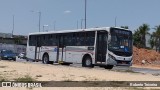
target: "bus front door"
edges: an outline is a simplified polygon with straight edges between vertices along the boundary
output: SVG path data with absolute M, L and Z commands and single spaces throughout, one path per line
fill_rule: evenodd
M 58 38 L 57 52 L 57 62 L 61 63 L 65 61 L 65 49 L 64 40 L 64 36 L 63 35 L 59 35 Z
M 106 31 L 97 31 L 97 36 L 96 49 L 96 56 L 95 54 L 96 62 L 94 62 L 98 64 L 99 63 L 105 63 L 106 59 L 107 47 L 107 35 L 108 35 Z

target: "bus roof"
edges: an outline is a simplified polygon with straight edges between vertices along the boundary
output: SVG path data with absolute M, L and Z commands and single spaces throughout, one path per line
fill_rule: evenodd
M 126 30 L 128 30 L 123 28 L 117 27 L 99 27 L 101 28 L 97 27 L 99 28 L 92 28 L 84 29 L 80 29 L 66 30 L 52 31 L 50 31 L 46 32 L 48 31 L 44 32 L 39 32 L 29 33 L 29 35 L 34 35 L 45 34 L 49 34 L 60 33 L 64 33 L 77 32 L 90 31 L 95 31 L 104 30 L 109 31 L 110 28 L 117 28 Z

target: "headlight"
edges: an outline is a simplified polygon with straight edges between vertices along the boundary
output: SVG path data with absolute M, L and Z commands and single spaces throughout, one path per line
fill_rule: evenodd
M 6 55 L 3 57 L 8 57 Z

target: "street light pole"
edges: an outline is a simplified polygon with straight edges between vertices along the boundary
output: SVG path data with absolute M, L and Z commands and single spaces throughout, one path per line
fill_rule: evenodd
M 117 21 L 117 17 L 115 17 L 115 26 L 116 28 Z
M 13 17 L 13 27 L 12 32 L 12 36 L 13 38 L 14 28 L 14 14 Z
M 39 33 L 41 30 L 40 31 L 41 23 L 41 12 L 39 11 L 32 11 L 30 12 L 34 12 L 38 13 L 39 19 L 38 23 L 39 25 L 38 24 L 39 28 Z
M 85 0 L 85 30 L 86 28 L 86 21 L 87 9 L 86 11 L 87 7 L 87 0 Z
M 83 27 L 83 20 L 85 19 L 81 19 L 81 30 Z

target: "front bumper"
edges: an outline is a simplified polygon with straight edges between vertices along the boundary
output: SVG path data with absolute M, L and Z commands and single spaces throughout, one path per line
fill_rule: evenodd
M 111 58 L 108 58 L 107 63 L 109 65 L 124 66 L 132 66 L 132 60 L 128 61 L 123 60 L 119 60 L 115 59 L 115 60 Z

